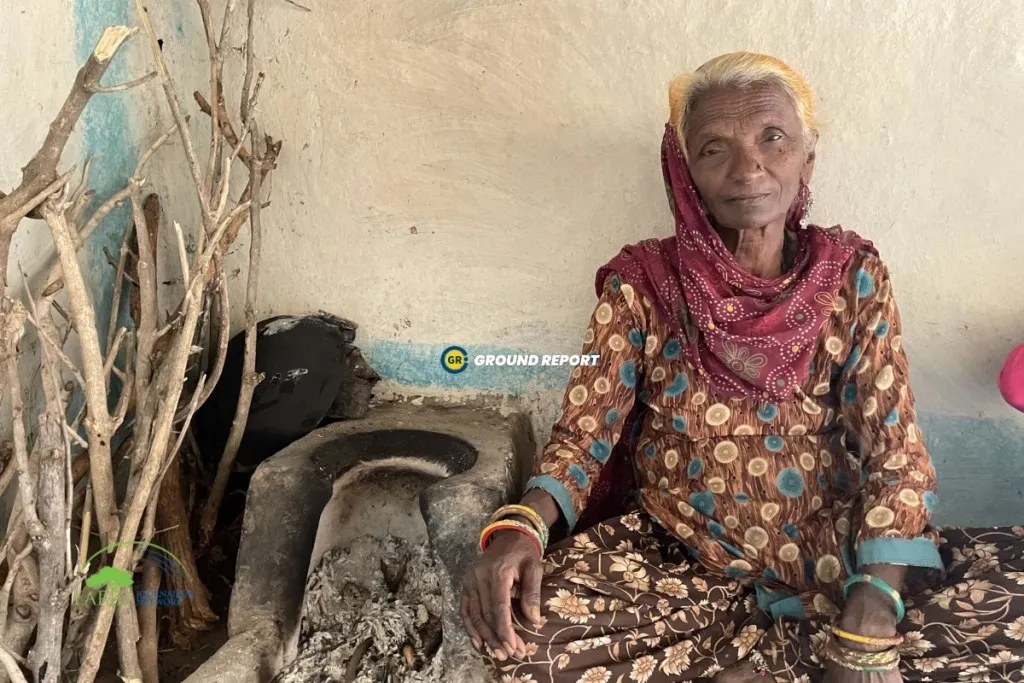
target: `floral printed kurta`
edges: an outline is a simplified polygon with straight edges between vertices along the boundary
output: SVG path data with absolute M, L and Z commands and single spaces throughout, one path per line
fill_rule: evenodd
M 643 411 L 634 462 L 643 508 L 654 520 L 677 537 L 700 564 L 712 572 L 757 583 L 759 604 L 776 616 L 831 612 L 841 596 L 841 583 L 860 566 L 878 562 L 941 569 L 936 536 L 925 529 L 937 502 L 935 473 L 916 421 L 898 313 L 887 268 L 876 256 L 856 254 L 840 293 L 814 302 L 831 313 L 822 329 L 808 376 L 791 400 L 781 403 L 744 399 L 720 400 L 710 393 L 705 378 L 680 356 L 681 343 L 658 310 L 615 276 L 609 276 L 584 338 L 584 353 L 600 355 L 598 365 L 576 367 L 566 393 L 562 413 L 528 487 L 542 488 L 555 498 L 571 530 L 636 401 Z M 756 376 L 766 363 L 756 347 L 729 346 L 727 362 L 736 374 Z

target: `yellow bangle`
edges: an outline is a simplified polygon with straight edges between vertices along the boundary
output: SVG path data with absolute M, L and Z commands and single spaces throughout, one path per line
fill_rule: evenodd
M 890 638 L 880 638 L 864 636 L 856 634 L 834 627 L 831 630 L 834 636 L 847 641 L 867 645 L 883 646 L 888 648 L 897 647 L 905 641 L 902 635 Z
M 529 520 L 533 524 L 541 538 L 542 542 L 546 547 L 549 531 L 548 527 L 538 512 L 527 506 L 519 504 L 510 504 L 501 507 L 492 515 L 491 520 L 492 523 L 510 516 L 514 515 L 523 517 Z
M 487 525 L 482 531 L 479 540 L 479 548 L 481 552 L 486 550 L 494 533 L 504 530 L 514 530 L 530 538 L 541 557 L 544 555 L 544 545 L 537 530 L 532 525 L 514 520 L 502 520 Z

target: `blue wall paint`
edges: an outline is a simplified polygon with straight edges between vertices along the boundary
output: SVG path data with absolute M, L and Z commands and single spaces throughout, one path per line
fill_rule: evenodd
M 940 478 L 940 505 L 935 518 L 938 524 L 979 526 L 1024 524 L 1024 420 L 961 417 L 922 413 L 918 418 Z M 367 359 L 384 378 L 409 386 L 491 391 L 508 395 L 520 395 L 529 390 L 562 393 L 572 370 L 567 367 L 470 367 L 458 374 L 447 373 L 441 366 L 441 354 L 449 346 L 461 346 L 471 358 L 477 354 L 517 354 L 523 351 L 492 346 L 476 346 L 458 343 L 418 344 L 376 340 L 369 344 L 366 351 Z M 578 349 L 548 349 L 553 353 L 577 354 Z
M 979 526 L 1024 524 L 1024 419 L 1009 419 L 949 416 L 923 413 L 918 417 L 939 475 L 939 507 L 935 515 L 937 523 Z
M 523 351 L 487 345 L 468 345 L 457 342 L 438 344 L 412 344 L 376 339 L 366 350 L 367 359 L 382 376 L 408 386 L 440 387 L 456 389 L 493 390 L 507 394 L 518 395 L 529 389 L 562 390 L 565 386 L 573 368 L 566 366 L 481 366 L 472 366 L 472 357 L 479 354 L 486 355 L 523 354 Z M 470 365 L 462 373 L 454 374 L 445 371 L 441 364 L 441 353 L 450 346 L 461 346 L 470 357 Z M 578 354 L 579 348 L 572 350 L 549 349 L 548 353 Z
M 125 186 L 133 171 L 138 155 L 126 100 L 130 95 L 117 93 L 95 95 L 82 116 L 83 156 L 93 158 L 90 185 L 96 192 L 94 208 Z M 89 278 L 97 311 L 97 322 L 101 340 L 105 340 L 111 310 L 110 301 L 113 289 L 114 268 L 108 264 L 104 250 L 117 256 L 125 229 L 130 221 L 130 207 L 123 206 L 110 214 L 87 242 L 82 260 Z M 88 59 L 105 28 L 111 25 L 134 25 L 134 4 L 129 0 L 75 0 L 76 57 L 80 65 Z M 122 50 L 108 69 L 103 83 L 114 84 L 132 78 Z

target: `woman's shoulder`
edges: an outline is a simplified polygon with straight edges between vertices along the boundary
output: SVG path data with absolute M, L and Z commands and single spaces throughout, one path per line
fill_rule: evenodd
M 828 239 L 844 248 L 850 255 L 849 267 L 847 268 L 848 278 L 851 282 L 855 281 L 859 273 L 863 271 L 873 276 L 888 277 L 888 268 L 884 260 L 872 241 L 852 230 L 848 230 L 838 225 L 829 228 L 818 228 L 821 234 Z

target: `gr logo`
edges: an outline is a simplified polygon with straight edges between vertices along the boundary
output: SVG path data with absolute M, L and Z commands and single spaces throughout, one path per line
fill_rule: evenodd
M 447 373 L 456 374 L 464 371 L 468 365 L 468 357 L 466 352 L 463 348 L 456 346 L 447 347 L 442 353 L 441 358 L 441 366 Z

